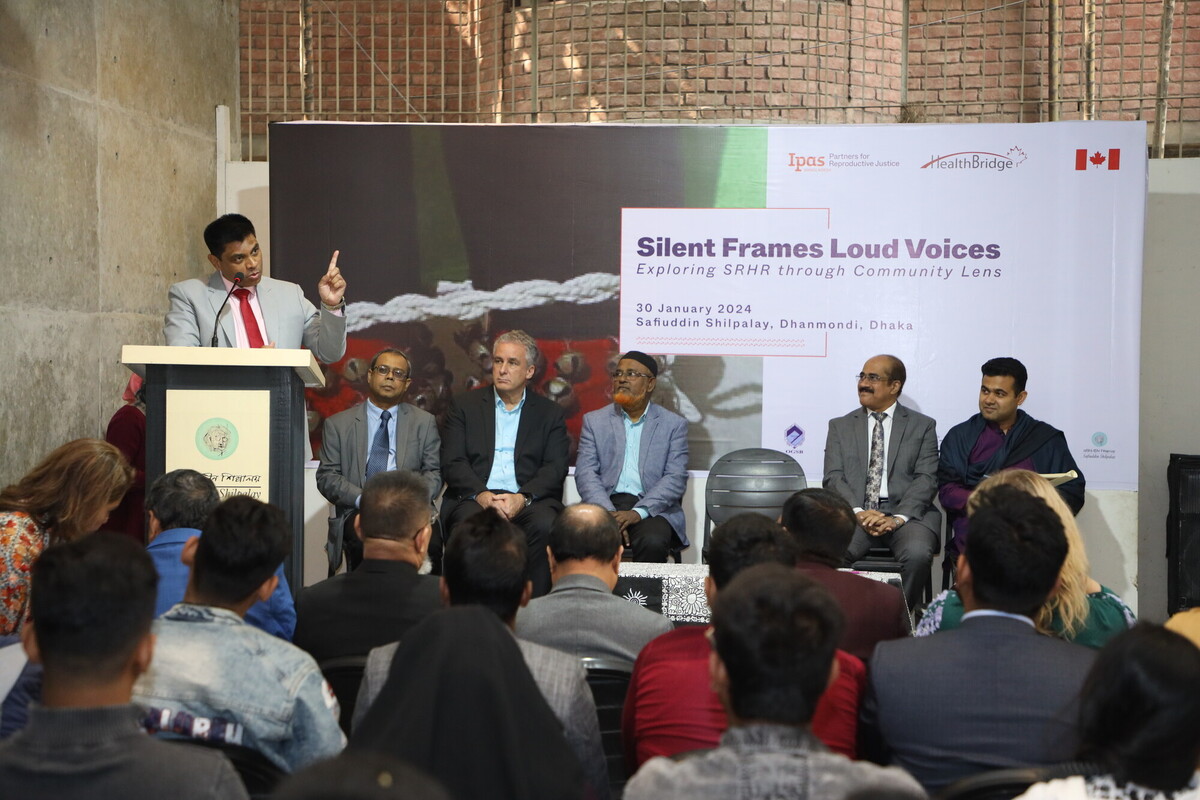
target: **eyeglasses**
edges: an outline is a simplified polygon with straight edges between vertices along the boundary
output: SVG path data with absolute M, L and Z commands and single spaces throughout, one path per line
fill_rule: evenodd
M 386 377 L 390 374 L 400 381 L 405 381 L 409 379 L 409 373 L 406 369 L 398 368 L 393 368 L 383 365 L 377 365 L 370 370 L 381 377 Z
M 861 372 L 855 375 L 856 380 L 871 383 L 890 382 L 890 378 L 873 373 L 863 373 Z
M 640 378 L 645 379 L 651 378 L 652 376 L 646 373 L 637 372 L 632 370 L 616 370 L 611 373 L 612 379 L 616 380 L 625 377 L 632 379 Z

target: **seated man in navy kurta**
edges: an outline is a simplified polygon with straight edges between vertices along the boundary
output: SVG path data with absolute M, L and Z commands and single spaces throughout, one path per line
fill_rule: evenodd
M 1044 474 L 1065 473 L 1075 469 L 1079 476 L 1056 487 L 1063 499 L 1076 515 L 1084 504 L 1085 480 L 1070 452 L 1063 432 L 1031 417 L 1019 408 L 1026 398 L 1027 370 L 1021 362 L 1012 357 L 998 357 L 983 363 L 979 403 L 980 413 L 951 428 L 942 441 L 938 473 L 939 497 L 954 532 L 953 540 L 947 545 L 947 555 L 962 553 L 967 533 L 966 503 L 974 488 L 988 475 L 1005 469 L 1020 468 Z

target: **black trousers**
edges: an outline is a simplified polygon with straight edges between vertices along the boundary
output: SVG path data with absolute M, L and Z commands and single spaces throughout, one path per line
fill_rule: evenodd
M 632 560 L 638 562 L 665 563 L 673 547 L 678 542 L 674 530 L 665 518 L 658 516 L 651 516 L 627 528 L 631 543 L 628 549 L 632 554 Z M 609 496 L 616 510 L 632 510 L 639 500 L 638 496 L 627 493 L 620 493 Z
M 549 542 L 550 529 L 563 507 L 558 500 L 547 498 L 535 501 L 520 511 L 512 521 L 525 532 L 528 550 L 527 559 L 527 577 L 532 582 L 533 596 L 538 597 L 548 593 L 551 586 L 550 572 L 546 548 Z M 483 509 L 473 498 L 456 502 L 444 500 L 441 517 L 443 536 L 447 542 L 453 534 L 454 526 Z M 429 552 L 436 574 L 441 574 L 442 558 L 444 551 L 444 541 L 431 542 Z

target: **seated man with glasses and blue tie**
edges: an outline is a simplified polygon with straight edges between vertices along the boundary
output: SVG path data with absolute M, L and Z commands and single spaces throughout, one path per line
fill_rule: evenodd
M 399 349 L 387 348 L 373 356 L 367 375 L 368 398 L 364 403 L 334 415 L 325 421 L 316 480 L 319 492 L 336 507 L 329 523 L 329 538 L 326 546 L 331 575 L 339 568 L 345 552 L 348 570 L 353 570 L 362 561 L 362 543 L 355 534 L 353 525 L 365 482 L 375 474 L 396 469 L 416 471 L 427 484 L 430 504 L 441 489 L 440 456 L 441 441 L 434 416 L 403 401 L 411 382 L 412 363 Z
M 576 459 L 575 484 L 583 502 L 607 508 L 620 527 L 623 543 L 635 561 L 664 563 L 672 550 L 689 546 L 681 503 L 687 484 L 687 422 L 678 415 L 650 402 L 659 369 L 656 359 L 637 350 L 623 354 L 612 376 L 613 405 L 585 414 Z
M 856 378 L 860 408 L 830 421 L 825 450 L 823 487 L 842 496 L 852 507 L 858 523 L 845 557 L 847 565 L 864 557 L 872 546 L 887 546 L 900 564 L 904 591 L 910 612 L 918 606 L 930 578 L 930 565 L 937 548 L 942 514 L 933 504 L 937 489 L 938 443 L 935 420 L 897 403 L 906 381 L 904 362 L 892 355 L 878 355 L 868 360 Z

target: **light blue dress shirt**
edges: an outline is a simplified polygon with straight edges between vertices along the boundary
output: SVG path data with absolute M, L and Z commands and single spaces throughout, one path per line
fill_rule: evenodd
M 511 411 L 507 409 L 499 394 L 494 392 L 495 398 L 495 438 L 493 464 L 486 484 L 489 490 L 503 490 L 515 493 L 520 489 L 515 474 L 515 446 L 521 413 L 526 397 L 524 391 L 519 402 Z
M 641 436 L 650 406 L 649 403 L 636 424 L 625 410 L 621 410 L 625 432 L 625 450 L 622 470 L 614 489 L 614 493 L 626 493 L 641 497 L 643 493 L 643 487 L 640 475 L 640 448 Z M 648 510 L 636 506 L 633 510 L 644 520 L 649 516 Z

